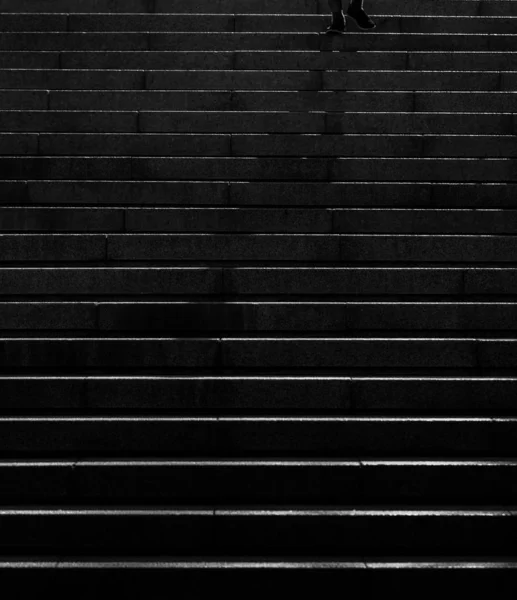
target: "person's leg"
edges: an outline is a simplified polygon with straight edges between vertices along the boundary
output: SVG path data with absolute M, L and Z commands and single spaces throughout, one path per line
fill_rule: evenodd
M 336 15 L 342 15 L 343 8 L 342 4 L 342 0 L 328 0 L 329 4 L 329 6 L 333 14 L 333 16 Z
M 367 15 L 363 8 L 363 0 L 350 0 L 350 4 L 347 11 L 347 15 L 356 21 L 357 25 L 362 29 L 372 29 L 376 27 L 376 26 L 372 19 Z
M 346 28 L 345 20 L 343 12 L 342 0 L 328 0 L 329 6 L 332 13 L 332 21 L 330 26 L 328 27 L 327 32 L 332 33 L 344 33 Z

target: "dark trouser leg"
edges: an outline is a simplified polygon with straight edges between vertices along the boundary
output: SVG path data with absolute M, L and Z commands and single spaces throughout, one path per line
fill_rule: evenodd
M 338 13 L 342 11 L 343 9 L 343 5 L 342 0 L 327 0 L 329 1 L 329 5 L 332 12 L 333 13 Z M 363 8 L 363 0 L 350 0 L 350 4 L 356 8 Z
M 347 10 L 347 15 L 356 21 L 357 25 L 362 29 L 371 29 L 375 28 L 375 24 L 372 20 L 366 13 L 363 8 L 363 0 L 350 0 L 349 6 Z
M 344 20 L 343 11 L 342 0 L 329 0 L 329 6 L 332 12 L 332 21 L 333 25 L 344 25 Z
M 342 2 L 342 0 L 328 0 L 330 8 L 333 14 L 336 13 L 341 13 L 343 9 Z

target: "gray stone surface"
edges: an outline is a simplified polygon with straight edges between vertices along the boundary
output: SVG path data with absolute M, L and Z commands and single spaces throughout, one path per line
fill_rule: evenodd
M 252 413 L 264 410 L 279 411 L 303 409 L 308 410 L 347 410 L 350 406 L 350 385 L 347 379 L 321 378 L 255 377 L 195 377 L 155 380 L 88 380 L 88 406 L 99 409 L 137 409 L 145 406 L 154 410 L 183 410 L 189 415 L 193 409 L 201 411 L 229 411 L 236 410 Z
M 36 32 L 53 31 L 66 31 L 67 27 L 67 14 L 18 14 L 8 13 L 2 17 L 2 21 L 0 25 L 0 32 L 27 32 L 32 31 Z
M 453 137 L 445 135 L 384 135 L 348 133 L 344 131 L 338 135 L 327 134 L 321 135 L 256 135 L 249 135 L 236 134 L 232 136 L 232 152 L 234 156 L 312 156 L 316 157 L 327 156 L 338 157 L 431 158 L 490 158 L 505 158 L 517 155 L 516 141 L 509 135 L 507 130 L 505 135 L 500 136 L 480 135 L 457 135 Z M 355 131 L 360 130 L 361 124 L 355 124 Z
M 181 51 L 175 52 L 142 52 L 126 50 L 101 53 L 93 51 L 76 52 L 72 51 L 60 52 L 62 68 L 67 69 L 140 69 L 150 70 L 185 69 L 231 69 L 235 60 L 232 52 L 190 52 L 186 53 Z
M 4 414 L 15 414 L 26 411 L 43 412 L 48 410 L 63 411 L 76 411 L 86 400 L 86 386 L 84 380 L 79 378 L 25 377 L 0 376 L 0 411 Z M 6 363 L 2 360 L 4 368 Z
M 140 268 L 136 267 L 126 268 L 103 267 L 43 268 L 12 268 L 0 269 L 0 285 L 5 296 L 24 296 L 67 295 L 105 296 L 114 295 L 118 296 L 133 295 L 139 296 L 166 295 L 215 295 L 222 293 L 222 269 L 216 268 L 183 267 L 175 268 Z
M 0 33 L 0 50 L 23 51 L 61 51 L 65 50 L 72 51 L 84 50 L 97 51 L 123 50 L 129 44 L 132 50 L 148 50 L 148 35 L 144 33 L 89 33 L 83 34 L 79 33 L 53 32 L 17 32 L 15 33 Z
M 82 70 L 51 70 L 39 69 L 35 70 L 29 69 L 11 69 L 0 71 L 3 89 L 44 89 L 55 90 L 68 89 L 73 90 L 77 89 L 82 90 L 138 90 L 145 89 L 145 75 L 138 71 Z
M 158 0 L 152 8 L 146 0 L 78 0 L 77 5 L 71 6 L 64 0 L 46 1 L 44 11 L 48 13 L 105 13 L 109 11 L 115 13 L 168 13 L 172 12 L 191 13 L 221 13 L 226 14 L 238 11 L 242 13 L 273 12 L 291 14 L 295 11 L 301 14 L 327 13 L 328 7 L 326 0 L 250 0 L 244 5 L 237 0 L 171 0 Z M 465 15 L 469 16 L 484 15 L 516 15 L 517 11 L 510 0 L 484 0 L 476 3 L 471 0 L 456 0 L 452 3 L 444 0 L 426 0 L 419 2 L 412 0 L 404 0 L 400 6 L 401 14 L 424 15 Z M 31 13 L 41 8 L 41 1 L 33 0 L 1 0 L 0 11 L 10 13 Z M 371 9 L 376 14 L 389 15 L 392 8 L 391 0 L 371 0 Z
M 79 180 L 131 179 L 131 159 L 123 157 L 40 157 L 0 157 L 0 177 L 5 178 L 11 177 L 16 179 Z
M 3 484 L 0 493 L 0 503 L 5 504 L 16 504 L 21 507 L 32 502 L 45 504 L 54 502 L 59 503 L 66 502 L 70 496 L 69 489 L 70 481 L 73 476 L 73 461 L 68 462 L 50 463 L 45 464 L 9 463 L 2 462 L 0 466 L 0 474 Z
M 504 268 L 482 269 L 483 268 L 468 269 L 465 273 L 465 292 L 472 294 L 514 294 L 517 286 L 517 272 L 515 268 Z
M 0 133 L 0 155 L 33 155 L 38 154 L 38 134 Z
M 26 207 L 22 208 L 0 208 L 0 232 L 12 232 L 19 231 L 49 233 L 54 232 L 119 232 L 124 230 L 124 211 L 118 209 L 76 208 L 49 208 Z
M 329 169 L 332 165 L 330 160 L 323 158 L 312 159 L 302 158 L 258 158 L 254 157 L 238 158 L 220 157 L 208 158 L 152 158 L 134 157 L 131 162 L 132 177 L 136 180 L 216 180 L 220 181 L 229 180 L 302 180 L 324 181 L 328 180 Z M 0 159 L 0 170 L 2 163 Z
M 21 51 L 14 53 L 7 51 L 0 51 L 0 68 L 32 68 L 55 69 L 59 68 L 59 53 L 55 52 L 25 52 Z
M 232 206 L 247 205 L 259 205 L 276 206 L 280 205 L 295 206 L 322 206 L 326 207 L 359 206 L 426 206 L 439 204 L 439 199 L 432 203 L 433 188 L 429 184 L 395 183 L 335 182 L 331 183 L 289 182 L 262 182 L 234 182 L 230 184 L 230 196 L 229 201 Z M 446 201 L 451 202 L 463 189 L 454 188 L 456 194 L 450 193 L 451 200 L 447 197 Z M 496 195 L 501 189 L 496 190 L 491 188 L 487 196 L 491 197 Z M 473 190 L 469 188 L 469 197 L 472 197 Z
M 450 53 L 414 53 L 410 52 L 408 58 L 408 67 L 412 69 L 435 70 L 476 70 L 480 71 L 485 70 L 495 71 L 502 70 L 514 70 L 516 57 L 514 52 L 487 52 L 482 54 L 474 52 Z M 498 2 L 492 2 L 491 6 L 497 6 Z M 456 1 L 453 6 L 459 3 Z
M 426 457 L 441 458 L 452 455 L 464 458 L 487 456 L 514 455 L 515 418 L 493 419 L 482 417 L 405 419 L 400 417 L 287 417 L 282 415 L 265 417 L 198 417 L 181 416 L 169 417 L 163 415 L 152 417 L 91 417 L 80 419 L 65 417 L 0 417 L 0 452 L 13 458 L 31 457 L 37 452 L 45 456 L 65 458 L 71 454 L 83 457 L 116 458 L 122 453 L 127 457 L 181 458 L 202 457 L 210 453 L 227 459 L 245 455 L 259 460 L 279 456 L 307 459 L 316 456 L 347 458 L 359 455 L 375 458 L 385 455 L 409 458 L 425 451 Z M 38 384 L 41 397 L 49 401 L 52 394 L 66 394 L 72 384 L 90 389 L 91 393 L 114 406 L 128 406 L 134 390 L 135 402 L 152 398 L 155 411 L 162 396 L 165 412 L 179 392 L 209 400 L 209 396 L 196 383 L 172 378 L 145 378 L 134 380 L 98 378 L 91 387 L 86 379 L 26 379 L 12 377 L 12 384 L 21 389 L 32 381 L 34 389 Z M 257 385 L 263 387 L 262 402 L 267 402 L 270 395 L 268 388 L 280 399 L 282 379 L 271 380 L 242 378 L 240 394 L 237 382 L 225 382 L 233 389 L 235 401 L 246 402 Z M 297 388 L 296 402 L 301 401 L 301 390 L 308 389 L 308 407 L 317 392 L 326 400 L 334 392 L 339 401 L 339 384 L 337 380 L 326 378 L 319 381 L 291 379 L 285 382 L 291 388 Z M 148 385 L 153 391 L 152 397 L 137 389 Z M 347 379 L 342 379 L 341 389 L 346 393 Z M 221 392 L 225 389 L 224 381 L 220 381 Z M 258 394 L 256 407 L 261 406 Z
M 325 131 L 325 113 L 285 112 L 266 112 L 212 111 L 208 112 L 196 111 L 145 111 L 140 114 L 140 131 L 147 133 L 193 133 L 197 132 L 202 133 L 262 133 L 266 132 L 271 133 L 283 132 L 290 133 L 321 133 Z M 511 128 L 511 118 L 509 124 Z
M 248 503 L 251 498 L 266 504 L 272 501 L 286 507 L 291 503 L 311 505 L 319 501 L 326 504 L 344 497 L 351 501 L 359 501 L 363 498 L 361 465 L 357 460 L 333 465 L 327 464 L 323 465 L 278 463 L 221 463 L 200 465 L 187 462 L 182 464 L 162 462 L 142 464 L 134 463 L 113 465 L 107 464 L 95 464 L 79 462 L 73 475 L 77 497 L 91 503 L 124 502 L 139 501 L 148 503 L 167 502 L 178 504 L 197 504 L 206 502 L 220 506 L 241 502 Z M 16 478 L 25 483 L 23 475 Z
M 48 101 L 50 110 L 94 110 L 98 111 L 113 110 L 119 111 L 150 110 L 154 111 L 169 110 L 192 110 L 203 111 L 224 110 L 230 107 L 231 93 L 227 91 L 124 91 L 64 91 L 52 90 L 49 94 Z M 27 92 L 15 92 L 19 95 Z
M 97 310 L 94 304 L 80 303 L 54 303 L 50 302 L 42 303 L 1 302 L 0 307 L 0 329 L 6 331 L 50 331 L 55 330 L 60 331 L 67 330 L 92 331 L 98 329 Z
M 223 303 L 212 301 L 208 302 L 138 303 L 100 303 L 99 308 L 99 327 L 101 331 L 147 331 L 214 332 L 221 331 L 242 334 L 246 332 L 291 332 L 301 335 L 312 332 L 360 332 L 423 331 L 466 332 L 479 330 L 511 332 L 517 328 L 517 304 L 475 303 L 470 304 L 415 302 L 411 303 L 391 302 L 370 303 L 366 302 L 345 303 L 335 302 L 285 302 Z M 37 315 L 34 328 L 48 326 L 44 315 Z M 17 328 L 16 311 L 12 309 L 14 322 L 12 327 Z M 0 304 L 0 320 L 5 309 Z M 32 327 L 22 321 L 21 326 Z
M 49 204 L 66 205 L 75 204 L 98 205 L 167 205 L 189 206 L 204 205 L 225 205 L 228 201 L 228 187 L 227 183 L 185 182 L 172 181 L 168 182 L 151 181 L 147 182 L 133 181 L 30 181 L 28 186 L 31 204 Z
M 512 373 L 517 360 L 517 349 L 513 339 L 480 339 L 478 342 L 478 357 L 479 363 L 482 367 L 496 369 L 510 369 Z
M 195 71 L 152 71 L 147 74 L 146 81 L 146 88 L 150 90 L 175 90 L 188 89 L 219 90 L 223 89 L 248 90 L 318 90 L 323 88 L 324 82 L 321 73 L 317 71 L 251 71 L 224 70 L 218 71 L 213 70 L 207 71 L 197 70 Z
M 517 463 L 507 462 L 488 462 L 476 460 L 475 462 L 462 463 L 454 462 L 427 463 L 423 462 L 362 461 L 364 486 L 362 490 L 365 500 L 374 504 L 411 503 L 416 505 L 429 502 L 440 504 L 444 502 L 451 502 L 473 506 L 481 506 L 493 503 L 503 502 L 514 497 L 513 476 Z
M 429 92 L 422 92 L 416 91 L 414 97 L 414 110 L 420 112 L 504 112 L 508 113 L 513 111 L 514 95 L 512 92 L 479 92 L 473 91 L 453 92 L 446 94 L 433 94 Z
M 203 418 L 171 417 L 160 416 L 152 418 L 114 417 L 110 418 L 92 417 L 79 419 L 67 417 L 0 417 L 0 453 L 15 458 L 29 458 L 36 453 L 59 458 L 72 454 L 86 458 L 115 457 L 121 453 L 131 456 L 178 456 L 185 457 L 206 455 L 217 451 L 218 446 L 223 446 L 223 441 L 218 439 L 217 419 L 212 417 Z M 133 386 L 124 386 L 124 378 L 119 378 L 119 388 L 113 380 L 105 379 L 106 388 L 102 394 L 102 386 L 92 386 L 91 391 L 107 398 L 110 386 L 112 400 L 117 399 L 117 388 L 121 397 L 129 398 Z M 46 388 L 46 400 L 50 400 L 49 389 L 57 395 L 66 392 L 69 381 L 83 383 L 83 393 L 87 390 L 88 383 L 86 378 L 80 380 L 76 378 L 64 379 L 53 379 Z M 164 398 L 174 398 L 175 382 L 163 377 L 163 389 L 169 389 Z M 158 379 L 148 378 L 145 382 L 153 388 L 153 398 L 157 398 L 160 388 Z M 34 377 L 33 382 L 43 388 L 47 380 Z M 21 390 L 26 380 L 20 377 L 15 380 Z M 136 397 L 149 399 L 148 395 L 139 392 Z M 220 438 L 224 436 L 223 428 L 219 427 Z M 88 401 L 86 395 L 84 399 L 86 406 Z M 188 395 L 188 386 L 184 388 Z M 165 411 L 169 403 L 165 402 Z
M 404 53 L 383 52 L 361 53 L 336 53 L 313 51 L 280 51 L 263 51 L 259 52 L 239 51 L 235 52 L 235 68 L 239 69 L 262 70 L 318 70 L 322 71 L 333 70 L 366 69 L 406 69 L 407 59 Z
M 292 110 L 299 111 L 315 111 L 360 112 L 364 111 L 395 112 L 413 112 L 414 108 L 414 92 L 366 91 L 343 90 L 328 91 L 304 90 L 299 92 L 251 91 L 237 91 L 233 94 L 231 108 L 235 110 L 250 111 Z M 426 108 L 417 109 L 425 112 Z
M 25 181 L 13 181 L 5 180 L 0 182 L 0 205 L 4 206 L 10 203 L 14 203 L 19 206 L 28 204 L 29 200 L 28 186 Z
M 378 72 L 370 70 L 366 71 L 349 71 L 345 73 L 338 71 L 327 71 L 323 73 L 323 90 L 384 90 L 392 88 L 399 90 L 429 90 L 454 91 L 461 90 L 478 91 L 494 91 L 500 89 L 500 74 L 496 72 L 490 72 L 478 73 L 438 71 L 434 72 L 404 71 L 392 71 Z M 506 85 L 511 86 L 511 78 L 504 81 Z M 516 89 L 510 87 L 502 89 Z
M 47 132 L 66 133 L 72 131 L 78 133 L 82 132 L 89 133 L 138 133 L 138 113 L 129 111 L 123 112 L 107 111 L 103 112 L 87 111 L 70 112 L 66 111 L 45 111 L 10 111 L 0 112 L 0 131 L 11 132 Z
M 212 367 L 219 364 L 217 340 L 205 339 L 149 339 L 55 338 L 51 339 L 39 338 L 22 339 L 10 338 L 2 338 L 0 342 L 1 357 L 0 368 L 9 370 L 22 368 L 29 369 L 75 369 L 94 368 L 101 369 L 190 368 L 201 368 Z
M 501 2 L 490 0 L 483 0 L 476 2 L 461 0 L 452 3 L 446 0 L 424 0 L 417 2 L 413 0 L 402 0 L 400 4 L 401 14 L 442 15 L 466 15 L 470 16 L 483 15 L 510 15 L 515 14 L 515 7 L 510 2 L 506 1 Z M 390 0 L 371 0 L 371 7 L 377 14 L 390 14 Z M 324 6 L 324 0 L 318 0 L 318 4 L 322 9 Z
M 512 119 L 510 114 L 489 113 L 485 114 L 473 113 L 458 114 L 454 113 L 408 113 L 350 113 L 326 113 L 326 133 L 337 134 L 396 134 L 414 134 L 427 135 L 432 134 L 443 136 L 450 134 L 456 135 L 460 134 L 472 136 L 477 135 L 497 135 L 498 142 L 504 142 L 500 136 L 509 136 L 513 130 Z
M 475 343 L 468 340 L 398 339 L 321 339 L 317 338 L 291 339 L 247 339 L 241 340 L 236 338 L 223 341 L 223 360 L 225 366 L 252 368 L 259 366 L 270 368 L 335 368 L 341 369 L 363 367 L 375 368 L 390 367 L 418 368 L 471 367 L 476 364 Z
M 46 110 L 48 107 L 48 92 L 41 90 L 0 90 L 0 110 Z
M 328 134 L 320 135 L 271 135 L 240 135 L 232 135 L 232 150 L 234 156 L 276 156 L 280 157 L 289 156 L 295 157 L 306 156 L 317 158 L 328 156 L 333 157 L 355 156 L 392 157 L 408 156 L 415 157 L 423 156 L 423 139 L 419 136 L 391 136 L 337 135 Z
M 439 237 L 428 235 L 344 235 L 340 237 L 341 260 L 354 261 L 362 260 L 388 262 L 401 260 L 403 256 L 405 262 L 433 263 L 450 262 L 482 263 L 499 262 L 513 262 L 515 256 L 513 236 L 475 236 L 443 235 Z
M 167 33 L 151 33 L 146 36 L 149 49 L 155 51 L 175 51 L 179 50 L 200 51 L 271 50 L 319 50 L 321 46 L 320 34 L 300 32 L 294 33 L 271 33 L 267 32 L 261 33 L 254 32 L 248 33 L 215 33 L 209 37 L 204 33 L 181 33 L 177 32 Z
M 113 234 L 108 237 L 108 260 L 152 260 L 156 261 L 175 260 L 218 260 L 222 261 L 249 260 L 283 261 L 288 260 L 330 261 L 339 259 L 339 241 L 336 236 L 321 234 L 299 235 L 277 235 L 272 239 L 262 234 L 236 235 L 231 236 L 202 234 L 154 234 L 125 236 Z
M 169 206 L 224 205 L 228 204 L 229 189 L 227 184 L 223 182 L 175 182 L 99 181 L 40 181 L 30 181 L 28 187 L 31 204 L 68 205 L 72 204 L 97 205 L 162 205 Z
M 349 18 L 346 36 L 320 35 L 329 22 L 328 0 L 0 0 L 0 477 L 1 581 L 25 598 L 66 587 L 86 599 L 115 583 L 120 597 L 185 587 L 202 593 L 216 576 L 218 586 L 244 568 L 251 583 L 274 571 L 301 589 L 320 575 L 346 590 L 357 587 L 365 597 L 425 595 L 434 598 L 453 585 L 487 598 L 517 565 L 511 559 L 516 531 L 515 506 L 517 353 L 515 251 L 517 35 L 517 2 L 501 0 L 379 0 L 367 0 L 378 29 L 361 33 Z M 19 581 L 34 586 L 24 595 Z
M 54 134 L 44 133 L 39 136 L 39 148 L 40 154 L 58 156 L 87 156 L 91 155 L 100 156 L 194 156 L 198 155 L 209 156 L 229 156 L 231 152 L 231 144 L 229 135 L 179 135 L 158 133 L 134 134 L 95 134 L 91 133 L 85 134 Z M 2 141 L 0 136 L 0 150 Z
M 160 31 L 203 32 L 207 31 L 230 32 L 235 31 L 235 19 L 233 15 L 193 14 L 104 14 L 102 15 L 72 15 L 68 22 L 69 31 L 77 32 L 120 31 L 136 32 Z
M 515 412 L 515 395 L 517 380 L 513 378 L 488 379 L 484 378 L 452 377 L 443 379 L 418 377 L 400 378 L 356 379 L 353 383 L 353 397 L 355 405 L 361 412 L 384 413 L 398 413 L 404 415 L 409 413 L 424 414 L 484 414 Z M 474 343 L 470 344 L 472 353 L 483 352 L 485 356 L 480 356 L 480 365 L 489 367 L 488 354 L 491 348 L 495 353 L 500 345 L 496 342 L 488 342 L 474 350 Z M 510 341 L 505 348 L 510 352 L 514 345 Z
M 257 295 L 267 290 L 269 294 L 286 296 L 290 294 L 311 295 L 381 295 L 386 296 L 404 294 L 415 295 L 440 294 L 453 296 L 462 293 L 463 270 L 447 268 L 422 269 L 418 268 L 370 268 L 364 267 L 342 268 L 301 267 L 297 268 L 281 267 L 269 268 L 265 267 L 247 268 L 225 269 L 225 291 L 232 294 Z
M 104 235 L 32 234 L 0 234 L 0 252 L 4 262 L 39 262 L 54 261 L 58 263 L 71 260 L 80 262 L 91 261 L 103 261 L 106 257 L 106 240 Z
M 333 211 L 333 232 L 338 233 L 425 233 L 441 235 L 450 233 L 469 234 L 513 234 L 517 227 L 517 212 L 512 210 L 481 209 L 477 210 L 445 209 L 440 210 L 398 209 L 337 209 Z
M 508 158 L 500 159 L 466 159 L 456 158 L 446 159 L 438 158 L 422 159 L 409 157 L 405 159 L 385 158 L 338 158 L 328 163 L 330 181 L 432 181 L 496 182 L 517 182 L 517 160 Z
M 153 209 L 143 209 L 127 210 L 125 223 L 126 231 L 131 232 L 175 232 L 190 233 L 205 232 L 222 233 L 227 232 L 238 233 L 330 233 L 332 229 L 332 216 L 330 211 L 298 208 L 287 209 L 233 208 L 214 208 L 165 209 L 155 208 Z
M 72 12 L 74 13 L 107 12 L 108 9 L 114 12 L 147 12 L 149 6 L 147 0 L 78 0 L 77 4 L 71 6 L 64 0 L 44 0 L 44 11 L 50 13 L 61 13 Z M 24 0 L 21 2 L 10 0 L 2 0 L 0 6 L 1 12 L 16 13 L 32 13 L 43 8 L 40 0 Z
M 484 456 L 497 457 L 503 455 L 514 456 L 512 436 L 516 426 L 514 418 L 501 419 L 496 422 L 489 418 L 455 417 L 430 418 L 378 417 L 296 417 L 273 416 L 242 419 L 235 417 L 221 418 L 218 429 L 223 431 L 220 447 L 231 455 L 273 456 L 304 457 L 324 456 L 331 458 L 345 458 L 359 456 L 377 459 L 381 456 L 412 458 L 419 455 L 434 458 L 452 456 L 466 458 Z M 50 426 L 44 422 L 38 426 L 43 430 Z M 428 387 L 433 394 L 433 381 Z M 113 428 L 124 427 L 113 424 Z M 22 425 L 15 424 L 21 430 Z

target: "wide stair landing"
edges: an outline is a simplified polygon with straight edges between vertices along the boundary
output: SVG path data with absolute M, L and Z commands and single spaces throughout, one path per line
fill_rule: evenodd
M 130 597 L 160 598 L 157 583 L 184 584 L 204 594 L 215 584 L 233 585 L 238 572 L 264 592 L 276 575 L 296 591 L 334 583 L 357 584 L 363 597 L 393 590 L 421 598 L 454 581 L 471 594 L 516 577 L 517 238 L 516 181 L 517 0 L 370 0 L 367 7 L 378 23 L 377 31 L 332 38 L 318 34 L 328 22 L 325 0 L 0 0 L 0 256 L 1 537 L 2 581 L 29 587 L 70 583 L 75 599 L 111 583 Z

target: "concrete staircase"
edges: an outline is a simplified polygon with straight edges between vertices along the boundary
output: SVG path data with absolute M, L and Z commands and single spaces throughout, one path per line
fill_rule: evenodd
M 470 597 L 516 581 L 517 501 L 517 0 L 369 0 L 368 9 L 379 26 L 373 33 L 360 33 L 351 22 L 346 36 L 320 36 L 328 21 L 326 0 L 0 0 L 0 578 L 24 593 L 35 589 L 87 598 L 109 587 L 128 597 L 165 598 L 184 584 L 195 597 L 222 585 L 226 596 L 242 597 L 238 576 L 259 591 L 273 593 L 273 575 L 294 593 L 336 584 L 358 590 L 355 599 L 391 592 L 407 598 L 444 596 L 444 585 L 459 584 Z

